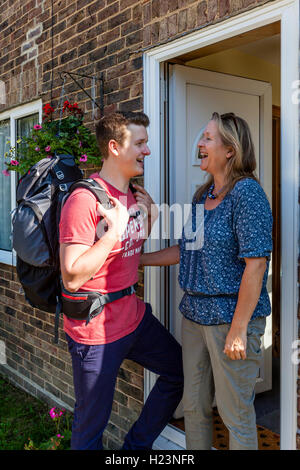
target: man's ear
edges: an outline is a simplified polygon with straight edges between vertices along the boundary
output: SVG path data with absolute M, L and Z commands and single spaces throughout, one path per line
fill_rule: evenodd
M 111 152 L 114 156 L 118 156 L 119 154 L 118 144 L 116 140 L 112 139 L 108 142 L 108 148 L 110 154 Z

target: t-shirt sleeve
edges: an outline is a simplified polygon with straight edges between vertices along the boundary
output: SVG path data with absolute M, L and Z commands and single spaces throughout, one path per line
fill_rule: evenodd
M 266 196 L 261 186 L 255 180 L 243 180 L 237 183 L 234 189 L 235 195 L 234 220 L 233 219 L 235 233 L 238 241 L 239 250 L 238 254 L 238 258 L 265 257 L 269 258 L 272 250 L 272 224 L 273 220 L 270 205 Z
M 68 198 L 62 209 L 59 227 L 59 239 L 60 243 L 76 243 L 90 246 L 94 245 L 97 223 L 100 219 L 96 211 L 96 204 L 97 202 L 95 197 L 92 193 L 85 189 L 80 188 L 75 190 Z

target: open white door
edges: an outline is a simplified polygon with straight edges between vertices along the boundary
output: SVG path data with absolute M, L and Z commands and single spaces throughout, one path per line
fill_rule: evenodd
M 206 174 L 200 168 L 198 157 L 197 144 L 203 129 L 214 111 L 221 113 L 233 112 L 245 119 L 250 127 L 255 147 L 257 160 L 257 173 L 271 204 L 272 198 L 272 110 L 271 84 L 267 83 L 179 65 L 174 65 L 171 70 L 170 77 L 170 176 L 170 206 L 175 203 L 184 204 L 189 204 L 198 185 L 203 184 Z M 270 315 L 267 320 L 266 331 L 262 341 L 262 347 L 263 355 L 257 385 L 256 392 L 268 391 L 272 386 L 272 321 Z M 171 315 L 170 321 L 171 331 L 180 343 L 181 341 L 181 322 L 182 316 L 178 308 L 183 293 L 178 284 L 178 265 L 170 268 L 169 302 Z M 271 301 L 271 279 L 272 273 L 270 272 L 268 282 L 268 289 Z M 171 245 L 178 241 L 171 240 Z M 175 417 L 180 417 L 180 410 Z

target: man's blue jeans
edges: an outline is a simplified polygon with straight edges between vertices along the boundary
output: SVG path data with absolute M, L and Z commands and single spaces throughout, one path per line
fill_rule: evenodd
M 146 303 L 146 309 L 143 319 L 134 332 L 114 342 L 104 345 L 86 345 L 75 342 L 67 335 L 69 350 L 72 357 L 75 394 L 76 399 L 72 432 L 71 448 L 75 450 L 90 450 L 102 449 L 102 436 L 109 419 L 112 407 L 115 385 L 118 371 L 124 359 L 130 359 L 159 375 L 159 377 L 148 398 L 137 421 L 132 426 L 125 438 L 123 449 L 150 450 L 155 440 L 170 420 L 182 397 L 183 391 L 183 375 L 181 346 L 175 339 L 152 314 L 150 305 Z

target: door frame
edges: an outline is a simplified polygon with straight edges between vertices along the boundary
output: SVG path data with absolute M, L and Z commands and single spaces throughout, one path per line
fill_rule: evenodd
M 281 314 L 281 389 L 280 395 L 281 429 L 281 441 L 280 445 L 282 450 L 296 450 L 297 416 L 297 378 L 298 365 L 292 362 L 293 347 L 298 339 L 297 317 L 298 303 L 297 278 L 298 264 L 298 229 L 299 225 L 298 202 L 299 174 L 298 157 L 299 153 L 298 104 L 293 104 L 292 97 L 296 82 L 299 78 L 299 8 L 297 0 L 278 0 L 266 4 L 213 25 L 204 28 L 175 40 L 149 50 L 144 53 L 144 111 L 150 117 L 149 140 L 152 156 L 145 161 L 144 186 L 158 205 L 162 202 L 164 174 L 161 158 L 163 146 L 163 128 L 161 118 L 163 88 L 163 63 L 175 57 L 277 21 L 281 21 L 281 160 L 284 164 L 281 171 L 281 189 L 282 227 L 288 227 L 281 235 L 281 260 L 282 264 L 281 291 Z M 161 277 L 157 268 L 146 268 L 144 281 L 145 291 L 145 301 L 150 302 L 154 313 L 159 318 L 163 293 Z M 160 435 L 181 447 L 185 448 L 185 435 L 168 425 Z M 145 400 L 149 394 L 155 380 L 155 375 L 145 370 Z M 146 251 L 155 251 L 162 248 L 161 241 L 149 238 L 145 247 Z

